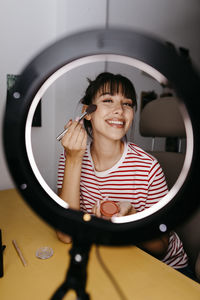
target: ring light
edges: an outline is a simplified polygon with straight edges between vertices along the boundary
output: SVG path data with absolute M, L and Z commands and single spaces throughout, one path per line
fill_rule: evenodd
M 196 108 L 199 95 L 199 89 L 200 79 L 198 73 L 186 59 L 182 57 L 166 43 L 157 39 L 132 31 L 117 29 L 109 30 L 95 30 L 79 33 L 65 38 L 57 42 L 40 53 L 26 66 L 12 92 L 8 95 L 4 121 L 4 143 L 5 153 L 10 172 L 20 193 L 30 206 L 45 220 L 54 227 L 80 240 L 86 239 L 92 243 L 108 245 L 120 245 L 131 244 L 157 236 L 161 233 L 171 229 L 176 225 L 189 217 L 199 204 L 197 197 L 191 197 L 191 190 L 194 196 L 199 193 L 198 172 L 200 165 L 200 128 L 198 112 Z M 31 138 L 31 126 L 34 113 L 38 103 L 44 93 L 55 80 L 73 68 L 96 61 L 108 61 L 121 62 L 135 67 L 146 72 L 162 84 L 170 83 L 180 100 L 180 106 L 183 112 L 187 138 L 187 146 L 185 162 L 181 173 L 173 188 L 160 202 L 140 213 L 124 217 L 113 218 L 111 222 L 77 211 L 69 209 L 67 204 L 54 193 L 45 182 L 36 165 L 32 151 Z

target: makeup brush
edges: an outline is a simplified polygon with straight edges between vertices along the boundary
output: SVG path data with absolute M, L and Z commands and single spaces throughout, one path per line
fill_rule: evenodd
M 93 113 L 97 108 L 98 107 L 94 104 L 90 104 L 87 108 L 85 112 L 83 113 L 82 114 L 78 119 L 78 123 L 87 115 Z M 68 128 L 66 128 L 63 132 L 56 137 L 56 138 L 59 142 L 68 130 Z

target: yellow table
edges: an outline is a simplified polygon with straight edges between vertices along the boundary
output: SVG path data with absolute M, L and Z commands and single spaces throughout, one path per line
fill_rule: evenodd
M 58 286 L 63 282 L 69 261 L 68 251 L 72 245 L 65 245 L 58 240 L 54 231 L 50 226 L 43 222 L 26 204 L 15 190 L 7 190 L 5 191 L 0 191 L 0 227 L 2 231 L 2 236 L 3 242 L 6 246 L 4 253 L 4 277 L 0 279 L 0 300 L 45 300 L 49 299 Z M 135 246 L 121 248 L 115 247 L 100 247 L 100 252 L 104 261 L 125 294 L 127 299 L 146 300 L 195 300 L 200 299 L 200 284 L 193 281 L 147 254 L 136 247 Z M 93 246 L 90 254 L 90 258 L 88 268 L 88 280 L 87 289 L 92 299 L 99 300 L 116 300 L 120 299 L 115 289 L 100 265 L 96 256 L 96 247 Z M 53 248 L 54 254 L 51 258 L 44 260 L 39 259 L 34 255 L 37 249 L 43 246 L 48 246 Z M 15 238 L 27 262 L 27 266 L 24 267 L 15 250 L 12 243 Z M 76 298 L 74 292 L 69 292 L 64 299 L 72 300 Z

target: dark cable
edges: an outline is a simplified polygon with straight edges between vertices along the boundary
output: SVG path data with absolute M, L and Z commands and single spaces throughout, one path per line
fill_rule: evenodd
M 96 247 L 96 255 L 99 262 L 102 268 L 110 280 L 118 294 L 121 300 L 128 300 L 124 293 L 121 289 L 119 285 L 109 269 L 108 269 L 103 260 L 101 256 L 99 251 L 99 247 L 97 245 Z

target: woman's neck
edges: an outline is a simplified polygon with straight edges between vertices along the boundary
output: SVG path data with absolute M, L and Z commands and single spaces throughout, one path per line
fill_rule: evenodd
M 122 155 L 124 150 L 124 143 L 120 140 L 121 141 L 99 140 L 96 141 L 94 140 L 91 145 L 91 153 L 94 164 L 96 171 L 104 171 L 109 169 L 115 165 L 118 162 Z

